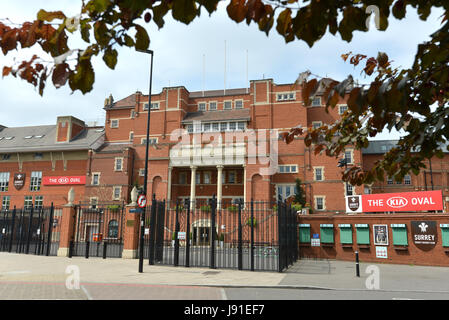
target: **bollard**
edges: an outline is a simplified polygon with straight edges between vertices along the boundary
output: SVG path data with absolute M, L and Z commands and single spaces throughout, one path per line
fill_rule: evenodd
M 103 242 L 103 259 L 106 259 L 107 255 L 107 242 Z
M 358 251 L 355 252 L 356 262 L 356 276 L 359 277 L 360 277 L 359 261 L 359 258 Z
M 85 258 L 88 259 L 89 257 L 89 248 L 90 242 L 88 241 L 86 241 L 86 247 Z

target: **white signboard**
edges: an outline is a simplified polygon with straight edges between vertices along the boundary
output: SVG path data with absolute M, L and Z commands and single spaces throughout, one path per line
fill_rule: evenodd
M 388 258 L 387 251 L 387 247 L 377 246 L 376 247 L 376 258 L 386 258 L 384 259 Z
M 186 238 L 186 232 L 178 232 L 178 240 L 185 240 Z
M 145 228 L 145 235 L 149 235 L 149 228 Z
M 311 246 L 314 247 L 319 247 L 320 245 L 320 239 L 318 238 L 312 238 L 311 241 Z
M 345 197 L 346 203 L 346 213 L 359 213 L 363 212 L 362 209 L 362 200 L 361 195 L 355 195 L 351 196 L 347 196 Z

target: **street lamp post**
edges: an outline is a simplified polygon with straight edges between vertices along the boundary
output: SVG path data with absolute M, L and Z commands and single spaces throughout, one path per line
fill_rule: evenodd
M 144 184 L 143 193 L 148 200 L 147 192 L 148 170 L 148 163 L 149 143 L 150 121 L 151 102 L 152 84 L 153 59 L 153 50 L 137 50 L 137 51 L 149 54 L 151 55 L 150 77 L 149 92 L 149 97 L 147 119 L 146 143 L 145 164 Z M 144 245 L 145 217 L 146 209 L 146 205 L 142 210 L 141 218 L 139 251 L 139 273 L 143 273 L 143 265 Z

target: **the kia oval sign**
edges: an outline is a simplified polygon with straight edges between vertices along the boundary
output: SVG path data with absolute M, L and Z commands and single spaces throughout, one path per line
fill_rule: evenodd
M 86 183 L 86 177 L 84 176 L 57 176 L 53 177 L 43 177 L 42 180 L 43 185 L 55 186 L 60 185 L 85 185 Z
M 436 191 L 411 192 L 399 193 L 369 194 L 354 196 L 346 196 L 346 212 L 399 212 L 434 211 L 443 211 L 443 201 L 441 189 Z

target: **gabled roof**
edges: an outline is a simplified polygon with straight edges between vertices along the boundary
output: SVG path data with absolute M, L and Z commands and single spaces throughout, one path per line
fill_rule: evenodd
M 129 96 L 111 104 L 107 104 L 104 106 L 104 110 L 119 109 L 125 109 L 134 108 L 136 103 L 136 99 L 137 93 L 134 93 Z
M 193 112 L 187 113 L 181 123 L 190 123 L 194 121 L 200 121 L 204 122 L 209 121 L 222 121 L 237 120 L 241 120 L 250 121 L 250 109 L 239 109 L 237 110 L 210 111 L 203 111 Z
M 57 125 L 45 125 L 43 126 L 35 126 L 23 127 L 5 128 L 0 131 L 0 153 L 27 152 L 63 151 L 76 150 L 83 150 L 96 149 L 103 143 L 104 137 L 104 130 L 97 128 L 87 128 L 82 131 L 69 142 L 56 142 Z

